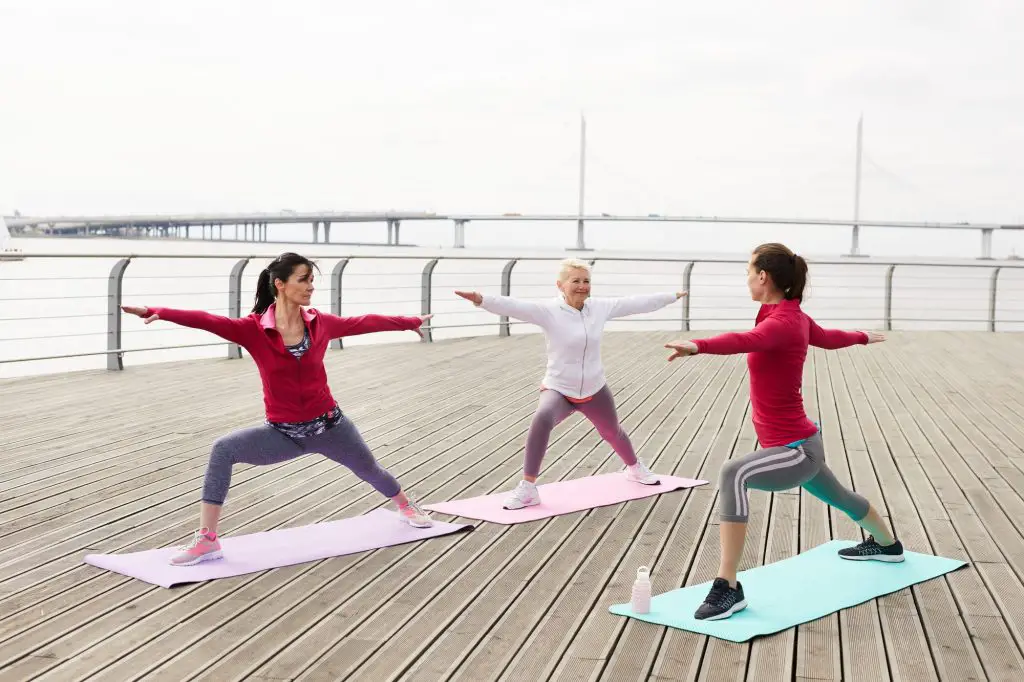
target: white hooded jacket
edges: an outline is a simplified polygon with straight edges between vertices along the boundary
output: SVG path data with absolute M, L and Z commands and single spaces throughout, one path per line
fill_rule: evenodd
M 587 298 L 581 311 L 569 306 L 561 296 L 545 302 L 525 301 L 503 296 L 482 295 L 481 307 L 489 312 L 532 323 L 540 327 L 545 335 L 547 350 L 547 368 L 542 383 L 544 387 L 556 391 L 569 398 L 582 399 L 597 393 L 606 383 L 601 354 L 601 338 L 605 323 L 610 319 L 654 311 L 669 305 L 678 299 L 674 292 L 615 298 Z

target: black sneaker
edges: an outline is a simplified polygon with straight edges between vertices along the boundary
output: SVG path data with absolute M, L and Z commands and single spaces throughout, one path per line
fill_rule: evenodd
M 838 553 L 841 558 L 860 561 L 871 560 L 886 562 L 902 562 L 905 560 L 902 543 L 898 539 L 890 546 L 881 546 L 874 540 L 873 536 L 869 536 L 867 540 L 855 546 L 839 550 Z
M 699 620 L 717 620 L 726 618 L 746 607 L 747 603 L 744 596 L 741 584 L 737 581 L 736 588 L 731 588 L 727 580 L 720 578 L 715 578 L 710 591 L 703 604 L 696 610 L 694 617 Z

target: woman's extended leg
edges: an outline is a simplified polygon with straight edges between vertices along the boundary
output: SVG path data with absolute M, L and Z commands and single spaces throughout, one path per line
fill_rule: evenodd
M 810 455 L 823 462 L 819 472 L 802 486 L 812 495 L 843 512 L 869 533 L 868 539 L 856 546 L 839 550 L 839 557 L 851 560 L 872 560 L 897 563 L 904 561 L 903 546 L 895 537 L 889 526 L 880 515 L 864 497 L 842 485 L 824 463 L 824 452 L 820 435 L 815 435 L 804 444 Z
M 220 558 L 221 550 L 217 534 L 222 507 L 228 494 L 234 463 L 246 463 L 256 465 L 269 465 L 289 460 L 304 454 L 303 448 L 268 424 L 234 431 L 220 438 L 214 443 L 205 475 L 200 512 L 200 528 L 195 532 L 192 541 L 171 558 L 171 564 L 182 566 L 192 565 L 202 561 Z
M 659 484 L 659 480 L 635 454 L 631 441 L 622 427 L 617 414 L 613 396 L 609 388 L 605 384 L 588 402 L 577 404 L 576 408 L 593 424 L 601 437 L 611 445 L 613 449 L 627 467 L 626 475 L 629 480 L 649 485 Z
M 395 477 L 378 463 L 353 422 L 343 415 L 339 422 L 333 427 L 315 436 L 310 437 L 305 445 L 307 451 L 318 452 L 350 469 L 357 477 L 368 483 L 382 495 L 395 501 L 400 513 L 405 521 L 415 527 L 431 527 L 433 523 L 423 510 L 404 493 Z
M 540 498 L 535 484 L 549 441 L 552 430 L 576 409 L 564 396 L 553 390 L 543 390 L 538 401 L 538 406 L 531 423 L 525 447 L 523 478 L 503 504 L 504 509 L 516 509 L 539 504 Z

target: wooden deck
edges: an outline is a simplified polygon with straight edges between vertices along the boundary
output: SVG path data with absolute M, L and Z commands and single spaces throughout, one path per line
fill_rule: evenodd
M 744 359 L 701 356 L 668 364 L 662 344 L 677 333 L 617 333 L 606 336 L 604 357 L 621 416 L 640 453 L 657 471 L 711 479 L 713 485 L 532 523 L 509 526 L 475 522 L 475 532 L 166 590 L 83 564 L 86 552 L 122 552 L 184 542 L 195 526 L 198 496 L 210 443 L 224 432 L 262 420 L 258 378 L 249 360 L 190 362 L 0 382 L 3 446 L 0 455 L 0 680 L 471 680 L 1024 680 L 1024 335 L 977 333 L 896 333 L 887 344 L 811 354 L 804 379 L 808 410 L 822 419 L 829 462 L 837 474 L 886 510 L 908 548 L 968 560 L 969 568 L 743 646 L 610 615 L 608 605 L 627 600 L 636 566 L 650 564 L 656 592 L 711 579 L 718 563 L 715 481 L 722 461 L 754 449 Z M 518 480 L 525 436 L 536 401 L 544 347 L 538 335 L 364 347 L 328 354 L 334 392 L 382 461 L 420 500 L 433 501 L 506 490 Z M 380 497 L 342 468 L 316 455 L 272 467 L 237 467 L 221 531 L 238 534 L 358 515 L 381 505 Z M 834 538 L 859 538 L 854 523 L 798 491 L 772 495 L 755 491 L 743 568 L 781 559 Z M 553 434 L 541 482 L 619 469 L 616 459 L 585 420 L 572 416 Z

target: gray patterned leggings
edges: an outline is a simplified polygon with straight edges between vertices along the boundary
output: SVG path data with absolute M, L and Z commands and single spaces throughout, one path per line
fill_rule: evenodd
M 866 517 L 870 507 L 869 502 L 862 496 L 844 487 L 835 477 L 825 463 L 823 446 L 820 431 L 800 444 L 762 449 L 736 459 L 728 460 L 721 469 L 719 485 L 720 519 L 727 522 L 746 522 L 749 515 L 747 488 L 769 491 L 778 491 L 802 487 L 819 499 L 843 512 L 856 522 Z
M 205 476 L 202 501 L 223 506 L 230 484 L 233 464 L 240 463 L 259 465 L 277 464 L 309 453 L 319 453 L 347 467 L 360 479 L 369 483 L 384 496 L 391 498 L 400 493 L 400 485 L 394 477 L 379 465 L 353 423 L 343 415 L 337 425 L 319 434 L 299 439 L 290 438 L 271 426 L 263 425 L 238 430 L 220 438 L 214 443 Z

